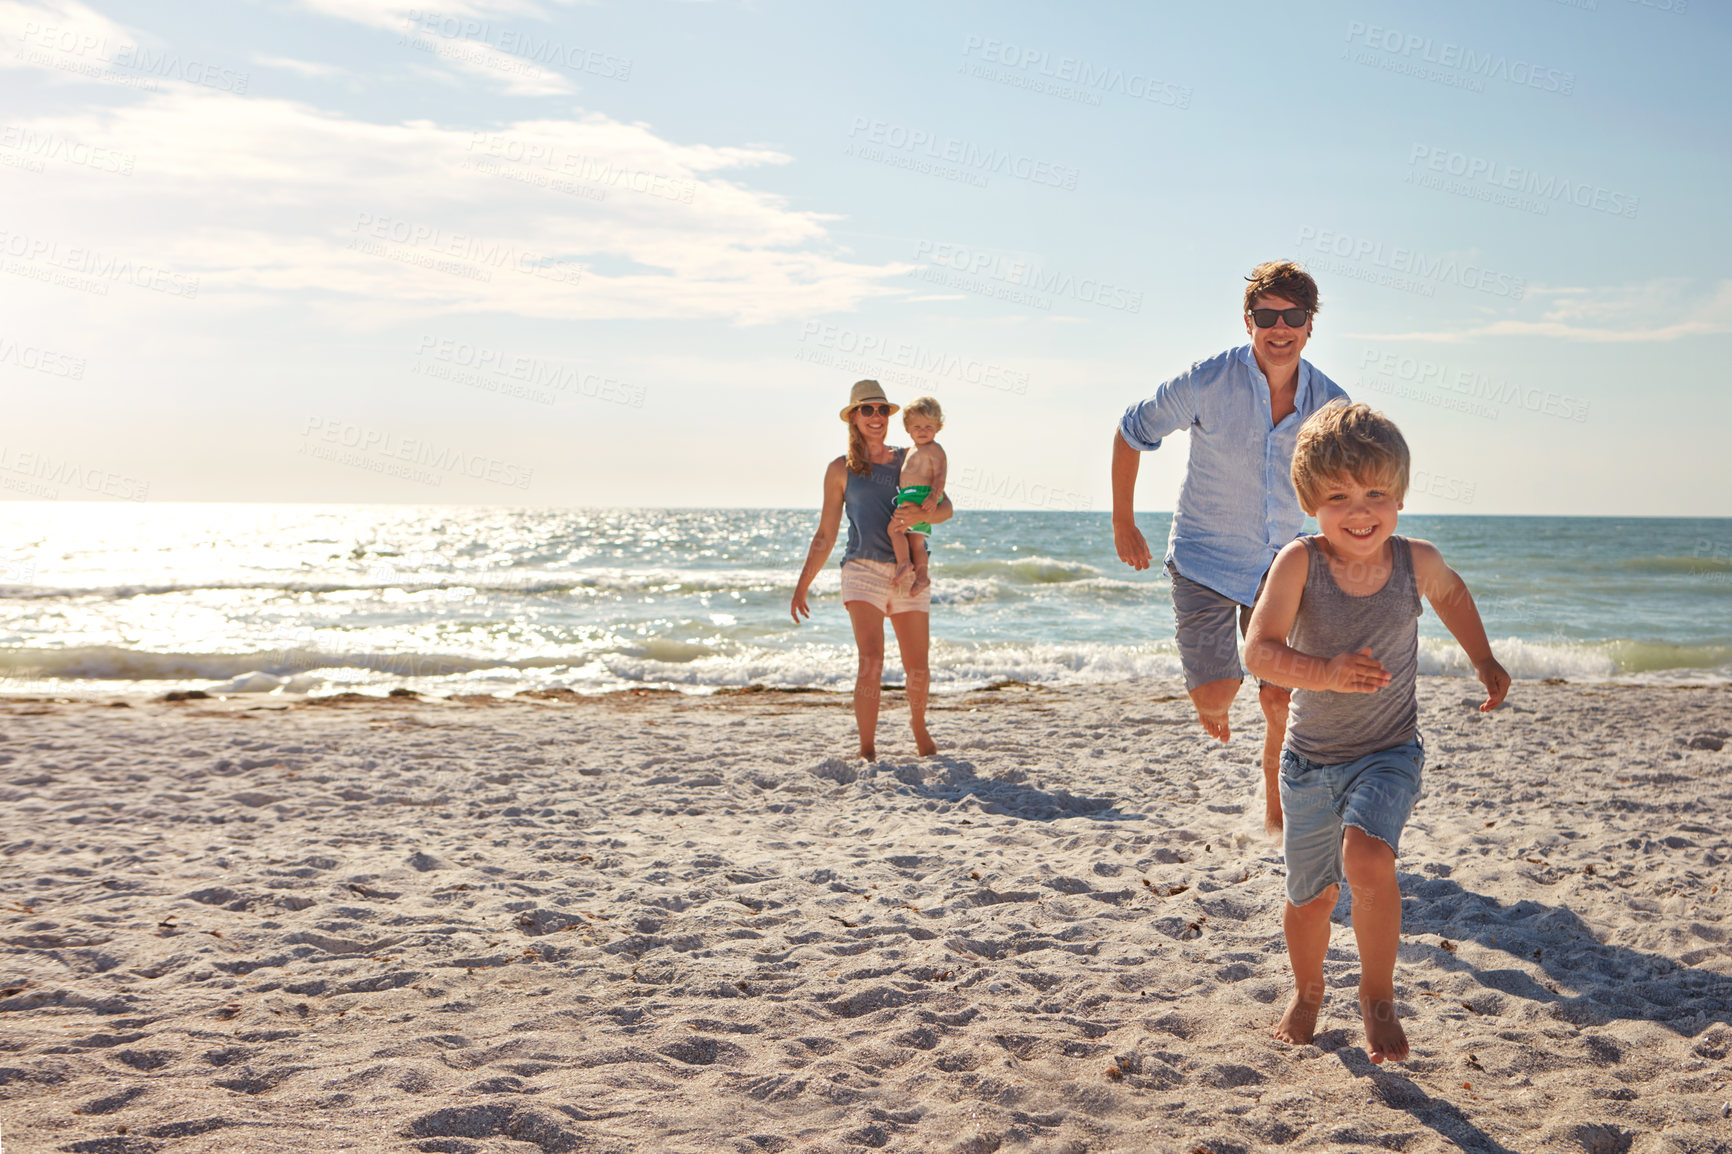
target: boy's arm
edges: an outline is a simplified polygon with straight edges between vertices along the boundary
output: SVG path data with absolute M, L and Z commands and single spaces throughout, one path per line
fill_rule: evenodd
M 1423 540 L 1411 540 L 1410 544 L 1418 589 L 1462 647 L 1489 696 L 1479 709 L 1487 712 L 1496 708 L 1505 698 L 1511 682 L 1510 676 L 1493 655 L 1480 615 L 1465 582 L 1443 559 L 1434 545 Z
M 929 513 L 935 510 L 945 495 L 944 489 L 947 478 L 947 454 L 936 442 L 932 442 L 930 448 L 935 451 L 935 467 L 928 496 L 922 503 L 922 512 Z
M 1373 693 L 1387 685 L 1391 676 L 1370 654 L 1369 649 L 1325 658 L 1302 653 L 1287 644 L 1302 597 L 1310 565 L 1306 546 L 1297 540 L 1284 548 L 1273 563 L 1264 591 L 1255 606 L 1247 635 L 1245 665 L 1253 675 L 1275 684 L 1296 689 Z

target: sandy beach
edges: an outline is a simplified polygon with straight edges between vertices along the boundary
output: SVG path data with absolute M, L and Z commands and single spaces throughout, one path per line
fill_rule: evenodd
M 1396 981 L 1414 1058 L 1378 1069 L 1364 1057 L 1345 900 L 1329 961 L 1330 996 L 1315 1046 L 1286 1047 L 1268 1036 L 1287 994 L 1279 844 L 1261 833 L 1256 704 L 1241 694 L 1230 747 L 1205 739 L 1176 680 L 1048 690 L 1019 685 L 939 697 L 933 727 L 942 756 L 915 759 L 897 695 L 888 695 L 877 764 L 854 761 L 847 697 L 828 693 L 390 698 L 67 701 L 0 699 L 0 940 L 0 1150 L 121 1154 L 356 1150 L 453 1152 L 1104 1151 L 1238 1152 L 1288 1150 L 1687 1152 L 1732 1151 L 1732 689 L 1517 683 L 1506 708 L 1481 716 L 1471 681 L 1422 678 L 1427 787 L 1403 842 L 1404 937 Z

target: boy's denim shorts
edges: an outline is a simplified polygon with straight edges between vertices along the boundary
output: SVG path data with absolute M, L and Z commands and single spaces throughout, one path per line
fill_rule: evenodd
M 1279 783 L 1283 820 L 1283 848 L 1287 872 L 1286 889 L 1289 902 L 1302 906 L 1318 898 L 1329 886 L 1345 882 L 1341 848 L 1345 827 L 1352 826 L 1382 841 L 1398 854 L 1400 835 L 1421 792 L 1421 774 L 1424 758 L 1422 741 L 1418 740 L 1385 749 L 1346 763 L 1321 765 L 1284 748 Z

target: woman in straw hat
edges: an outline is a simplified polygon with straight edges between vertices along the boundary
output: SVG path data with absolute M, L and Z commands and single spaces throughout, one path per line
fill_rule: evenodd
M 836 542 L 843 512 L 848 513 L 849 531 L 841 569 L 843 602 L 851 618 L 859 659 L 852 701 L 859 731 L 860 757 L 875 761 L 875 738 L 884 654 L 884 619 L 888 617 L 895 632 L 905 674 L 912 732 L 921 757 L 937 752 L 925 722 L 929 682 L 929 587 L 914 595 L 904 594 L 894 585 L 895 561 L 891 533 L 904 533 L 914 521 L 943 522 L 954 512 L 947 497 L 929 514 L 912 505 L 895 506 L 904 449 L 885 445 L 889 419 L 900 407 L 888 402 L 878 381 L 864 380 L 854 383 L 848 404 L 839 415 L 849 426 L 849 452 L 827 465 L 821 518 L 790 604 L 794 623 L 811 614 L 806 599 L 812 581 L 826 563 Z

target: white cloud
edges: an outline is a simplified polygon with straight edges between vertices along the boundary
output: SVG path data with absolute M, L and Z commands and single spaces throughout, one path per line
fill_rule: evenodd
M 1455 343 L 1486 336 L 1530 336 L 1590 343 L 1637 343 L 1674 341 L 1687 337 L 1732 332 L 1726 311 L 1732 307 L 1732 279 L 1706 289 L 1699 284 L 1677 279 L 1662 279 L 1630 285 L 1593 288 L 1583 287 L 1529 288 L 1528 299 L 1544 306 L 1539 319 L 1503 319 L 1459 330 L 1394 333 L 1345 333 L 1357 339 L 1402 340 Z
M 345 75 L 345 70 L 337 66 L 283 57 L 278 57 L 254 54 L 252 62 L 261 66 L 291 72 L 313 79 L 333 78 Z
M 122 152 L 137 159 L 124 181 L 60 165 L 19 181 L 8 206 L 8 225 L 64 243 L 122 252 L 199 278 L 201 308 L 293 293 L 338 303 L 347 323 L 368 323 L 432 309 L 561 318 L 720 318 L 753 324 L 855 308 L 864 298 L 905 293 L 885 283 L 910 265 L 870 266 L 847 261 L 827 233 L 828 218 L 730 177 L 792 160 L 772 149 L 680 144 L 599 114 L 519 121 L 484 135 L 423 121 L 392 124 L 353 119 L 286 100 L 239 96 L 165 77 L 156 93 L 114 88 L 112 106 L 13 119 L 21 129 Z M 26 60 L 0 60 L 0 67 L 47 68 Z

